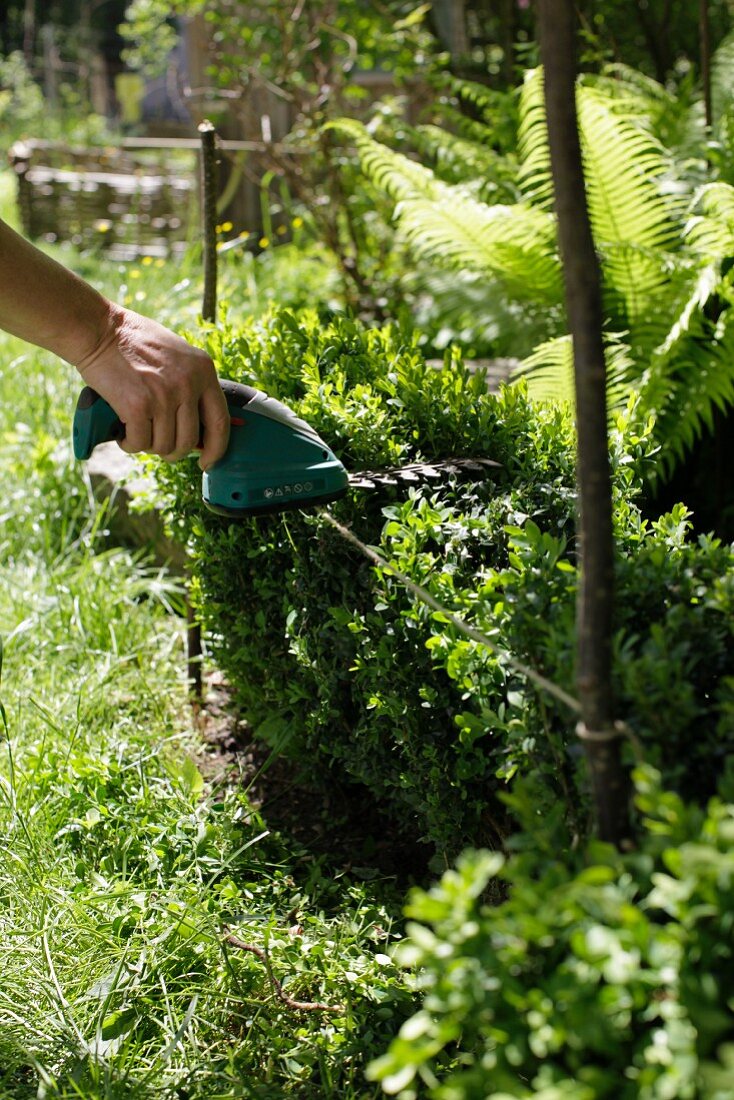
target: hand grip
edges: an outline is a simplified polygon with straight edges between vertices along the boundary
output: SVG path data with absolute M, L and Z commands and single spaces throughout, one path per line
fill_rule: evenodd
M 87 460 L 98 444 L 112 440 L 120 442 L 125 436 L 125 426 L 108 403 L 91 387 L 85 386 L 79 395 L 73 421 L 73 447 L 76 460 Z M 259 392 L 247 385 L 220 378 L 220 384 L 234 423 L 242 409 L 248 405 Z M 200 439 L 199 448 L 203 445 Z
M 125 427 L 109 404 L 91 387 L 85 386 L 79 395 L 73 421 L 73 446 L 75 458 L 79 460 L 89 458 L 94 448 L 100 443 L 112 440 L 120 441 L 125 436 Z

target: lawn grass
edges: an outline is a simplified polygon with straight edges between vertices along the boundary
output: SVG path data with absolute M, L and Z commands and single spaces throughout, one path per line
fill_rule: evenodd
M 96 508 L 70 446 L 71 415 L 80 380 L 66 364 L 0 333 L 0 400 L 5 413 L 0 439 L 4 495 L 0 512 L 0 633 L 3 639 L 0 690 L 0 1100 L 37 1097 L 114 1098 L 318 1097 L 362 1100 L 380 1092 L 363 1078 L 366 1061 L 381 1050 L 409 1008 L 409 997 L 388 955 L 392 917 L 379 887 L 333 875 L 312 852 L 275 834 L 237 786 L 211 786 L 192 760 L 198 744 L 186 692 L 182 600 L 179 583 L 138 554 L 110 546 L 104 539 L 105 515 Z M 162 302 L 193 317 L 197 298 L 196 272 L 141 264 L 124 268 L 85 258 L 80 267 L 110 294 L 123 283 L 140 308 Z M 291 998 L 343 1006 L 339 1012 L 295 1011 L 277 999 L 261 957 L 225 943 L 226 928 L 269 954 L 272 968 Z

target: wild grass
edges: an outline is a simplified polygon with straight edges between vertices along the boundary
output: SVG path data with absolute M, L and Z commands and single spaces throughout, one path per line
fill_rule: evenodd
M 200 750 L 186 694 L 181 591 L 178 582 L 140 555 L 108 545 L 104 520 L 70 451 L 70 420 L 79 382 L 71 367 L 0 334 L 0 467 L 4 492 L 0 510 L 0 934 L 0 1098 L 119 1098 L 312 1097 L 367 1098 L 380 1091 L 363 1079 L 364 1064 L 383 1047 L 408 1009 L 407 994 L 386 952 L 391 939 L 391 915 L 363 883 L 332 877 L 311 852 L 272 834 L 241 788 L 207 783 L 194 760 Z M 337 1013 L 295 1011 L 277 998 L 261 957 L 226 944 L 225 928 L 268 953 L 273 972 L 291 998 L 344 1006 Z M 177 272 L 141 264 L 139 280 L 158 300 L 193 305 L 199 287 L 174 289 Z M 122 273 L 99 264 L 96 282 L 114 282 Z M 93 262 L 84 260 L 86 276 L 95 275 Z

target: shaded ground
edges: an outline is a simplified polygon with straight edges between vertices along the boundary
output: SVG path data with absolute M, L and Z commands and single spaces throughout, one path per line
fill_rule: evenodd
M 209 783 L 225 786 L 235 784 L 244 789 L 269 830 L 324 858 L 327 865 L 336 873 L 347 873 L 354 879 L 390 878 L 401 892 L 414 882 L 426 882 L 432 850 L 430 846 L 406 840 L 397 823 L 382 812 L 372 796 L 361 786 L 335 783 L 318 788 L 301 774 L 296 763 L 281 756 L 274 756 L 266 745 L 253 739 L 251 730 L 232 708 L 230 695 L 221 673 L 215 672 L 207 676 L 204 687 L 204 699 L 198 714 L 198 725 L 205 746 L 196 761 Z

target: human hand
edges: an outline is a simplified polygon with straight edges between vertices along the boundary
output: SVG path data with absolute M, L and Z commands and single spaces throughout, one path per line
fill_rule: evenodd
M 108 323 L 103 337 L 92 351 L 75 364 L 85 381 L 108 402 L 125 426 L 125 436 L 119 444 L 127 453 L 146 452 L 159 455 L 168 461 L 175 461 L 190 453 L 201 442 L 200 465 L 204 470 L 224 455 L 229 437 L 229 416 L 227 406 L 210 357 L 155 321 L 129 310 L 110 304 Z

